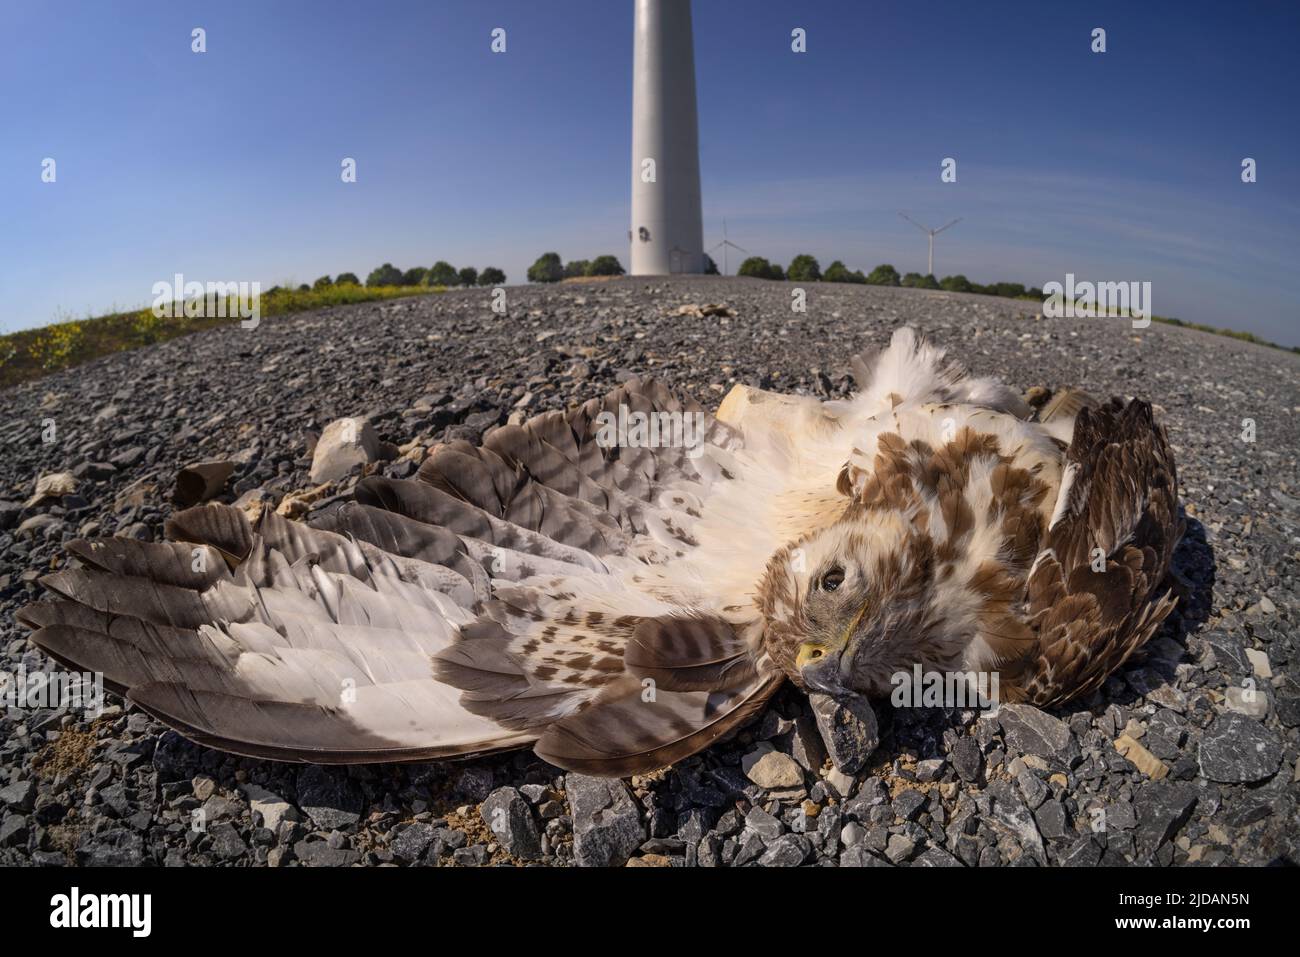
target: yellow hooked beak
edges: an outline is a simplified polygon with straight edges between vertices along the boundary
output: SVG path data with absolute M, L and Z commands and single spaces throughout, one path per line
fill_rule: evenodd
M 829 655 L 838 655 L 846 648 L 851 637 L 859 625 L 869 607 L 869 603 L 864 603 L 850 623 L 846 627 L 836 643 L 832 646 L 818 642 L 803 642 L 798 648 L 795 661 L 796 670 L 801 670 L 808 665 L 817 663 Z

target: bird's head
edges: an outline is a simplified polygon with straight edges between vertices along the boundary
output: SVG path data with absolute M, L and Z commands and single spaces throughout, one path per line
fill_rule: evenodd
M 910 671 L 916 662 L 928 666 L 951 660 L 953 652 L 936 599 L 936 556 L 932 538 L 913 529 L 900 515 L 856 513 L 778 552 L 769 563 L 764 594 L 769 627 L 769 652 L 795 682 L 807 690 L 837 695 L 856 693 L 877 695 L 889 692 L 893 674 Z

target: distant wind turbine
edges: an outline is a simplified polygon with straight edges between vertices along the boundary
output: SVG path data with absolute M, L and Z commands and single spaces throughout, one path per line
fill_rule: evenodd
M 899 211 L 899 216 L 916 226 L 927 234 L 929 242 L 929 250 L 927 275 L 934 276 L 933 263 L 934 237 L 959 222 L 960 218 L 956 219 L 937 229 L 931 229 L 917 222 L 909 217 L 903 212 Z
M 723 273 L 724 276 L 728 275 L 728 251 L 733 248 L 742 253 L 746 253 L 748 251 L 729 241 L 727 237 L 727 230 L 726 221 L 724 217 L 723 224 L 723 229 L 724 239 L 709 250 L 710 255 L 719 248 L 723 249 L 724 264 Z

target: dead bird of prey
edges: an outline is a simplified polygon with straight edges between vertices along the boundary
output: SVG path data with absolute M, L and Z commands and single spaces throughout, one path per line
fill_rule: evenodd
M 756 715 L 783 680 L 831 695 L 887 695 L 893 675 L 914 670 L 998 674 L 1001 699 L 1052 706 L 1093 691 L 1157 630 L 1176 602 L 1163 584 L 1181 528 L 1173 455 L 1148 403 L 1062 392 L 1037 413 L 997 379 L 972 377 L 941 350 L 902 328 L 875 358 L 854 361 L 860 391 L 849 400 L 825 402 L 737 388 L 714 416 L 650 379 L 632 379 L 602 398 L 491 431 L 477 448 L 459 440 L 438 447 L 411 481 L 365 477 L 351 501 L 302 525 L 266 511 L 253 526 L 238 509 L 216 505 L 180 511 L 167 522 L 167 543 L 115 538 L 70 543 L 78 563 L 41 580 L 54 597 L 20 612 L 36 644 L 61 663 L 104 674 L 105 684 L 196 742 L 244 755 L 317 763 L 430 760 L 526 746 L 562 768 L 623 777 L 680 761 Z

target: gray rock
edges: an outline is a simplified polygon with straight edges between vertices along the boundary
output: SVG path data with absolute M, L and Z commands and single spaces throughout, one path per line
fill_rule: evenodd
M 480 807 L 480 815 L 500 844 L 513 857 L 524 860 L 537 860 L 543 857 L 540 834 L 531 809 L 526 799 L 515 788 L 503 787 L 492 792 Z
M 803 863 L 811 853 L 812 849 L 809 839 L 800 834 L 784 834 L 768 844 L 766 850 L 759 859 L 759 865 L 770 867 L 796 867 Z
M 997 781 L 990 785 L 987 791 L 991 799 L 991 811 L 993 820 L 1007 828 L 1018 842 L 1023 850 L 1033 855 L 1040 860 L 1045 860 L 1044 845 L 1035 821 L 1029 809 L 1009 783 L 1004 781 Z
M 1279 769 L 1283 752 L 1282 743 L 1276 734 L 1251 718 L 1235 713 L 1226 713 L 1216 718 L 1204 734 L 1199 751 L 1200 768 L 1203 775 L 1210 780 L 1224 783 L 1249 782 L 1259 781 L 1274 775 Z
M 460 866 L 474 867 L 486 865 L 489 860 L 489 854 L 487 846 L 478 844 L 454 850 L 452 857 L 455 863 Z
M 26 844 L 30 832 L 28 820 L 23 814 L 8 814 L 0 824 L 0 847 L 21 846 Z
M 759 807 L 753 807 L 745 817 L 745 825 L 760 836 L 767 845 L 785 832 L 785 826 L 780 820 Z
M 31 780 L 24 780 L 9 785 L 0 790 L 0 802 L 6 806 L 25 812 L 31 811 L 34 806 L 37 790 L 35 782 Z
M 1138 848 L 1145 857 L 1155 854 L 1166 841 L 1172 840 L 1185 823 L 1198 801 L 1198 792 L 1195 786 L 1187 783 L 1162 780 L 1149 782 L 1139 793 L 1135 800 L 1137 823 L 1135 835 Z
M 1100 862 L 1102 855 L 1102 849 L 1091 835 L 1086 835 L 1075 842 L 1062 856 L 1059 861 L 1062 866 L 1075 867 L 1091 867 L 1096 865 Z
M 1072 761 L 1079 756 L 1079 748 L 1072 735 L 1068 724 L 1030 705 L 1018 704 L 1006 704 L 999 709 L 997 717 L 1010 753 L 1040 756 L 1055 766 L 1070 768 Z
M 1028 807 L 1032 810 L 1036 810 L 1048 796 L 1049 790 L 1047 786 L 1039 777 L 1029 770 L 1023 770 L 1015 778 L 1017 786 L 1021 793 Z
M 8 530 L 17 525 L 24 507 L 22 503 L 10 501 L 0 501 L 0 531 Z
M 306 866 L 341 867 L 358 863 L 361 855 L 353 849 L 331 847 L 327 841 L 313 841 L 301 840 L 294 845 L 294 856 Z
M 331 829 L 348 827 L 359 821 L 364 803 L 360 790 L 348 777 L 344 770 L 313 765 L 307 765 L 299 772 L 297 780 L 298 803 L 319 829 Z
M 963 782 L 974 783 L 978 781 L 982 770 L 983 762 L 983 757 L 978 744 L 974 739 L 968 736 L 963 736 L 958 738 L 953 742 L 950 753 L 954 769 Z
M 758 860 L 765 851 L 765 845 L 762 839 L 756 832 L 746 831 L 735 857 L 731 864 L 736 867 L 742 867 Z
M 574 833 L 574 860 L 581 866 L 622 866 L 646 838 L 638 806 L 628 789 L 621 781 L 571 773 L 566 776 L 567 797 L 572 810 Z
M 893 802 L 893 809 L 895 814 L 905 821 L 915 820 L 928 800 L 924 795 L 914 789 L 908 788 L 900 792 Z
M 407 826 L 391 841 L 390 848 L 394 857 L 401 861 L 411 863 L 419 861 L 436 839 L 437 829 L 427 822 L 414 822 Z
M 93 867 L 139 867 L 144 861 L 144 845 L 142 837 L 138 834 L 121 828 L 101 832 L 97 834 L 83 833 L 76 851 L 77 863 L 82 866 Z
M 903 834 L 893 834 L 889 836 L 885 851 L 885 854 L 889 861 L 897 865 L 908 859 L 912 854 L 915 848 L 914 842 Z
M 807 771 L 816 772 L 822 768 L 827 756 L 824 744 L 815 720 L 805 716 L 800 716 L 787 736 L 783 735 L 781 748 L 788 753 Z
M 854 775 L 864 768 L 880 742 L 876 716 L 871 704 L 865 697 L 854 696 L 840 700 L 821 694 L 811 694 L 809 698 L 827 751 L 834 765 L 845 774 Z
M 1058 842 L 1075 836 L 1074 830 L 1070 827 L 1068 814 L 1063 804 L 1055 799 L 1044 803 L 1034 811 L 1033 817 L 1041 835 L 1049 841 Z
M 912 866 L 927 867 L 959 867 L 963 866 L 962 862 L 941 848 L 930 846 L 912 860 Z
M 839 867 L 889 867 L 891 864 L 873 854 L 863 846 L 859 845 L 846 848 L 839 856 Z
M 212 850 L 220 858 L 228 861 L 238 859 L 248 853 L 248 847 L 234 826 L 229 823 L 220 823 L 208 830 L 212 841 Z
M 942 776 L 947 763 L 944 758 L 933 758 L 917 762 L 915 772 L 917 780 L 923 783 L 938 781 Z

